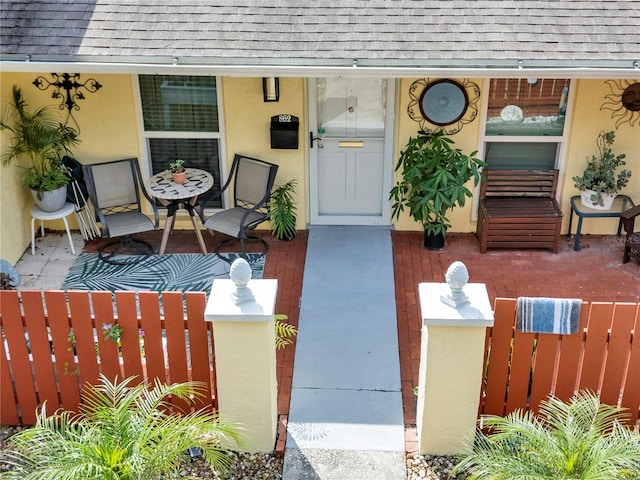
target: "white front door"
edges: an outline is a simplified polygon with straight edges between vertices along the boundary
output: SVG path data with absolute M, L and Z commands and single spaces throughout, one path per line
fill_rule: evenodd
M 393 104 L 392 81 L 376 78 L 345 78 L 340 77 L 310 80 L 310 123 L 313 139 L 310 151 L 310 219 L 312 224 L 355 225 L 381 225 L 390 224 L 390 210 L 388 204 L 388 194 L 392 178 L 393 164 L 390 151 L 391 143 L 388 133 L 394 130 L 387 125 L 389 114 Z

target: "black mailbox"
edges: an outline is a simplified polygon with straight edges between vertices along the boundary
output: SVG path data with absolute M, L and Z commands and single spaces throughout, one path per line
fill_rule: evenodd
M 282 114 L 271 117 L 270 134 L 271 132 L 271 149 L 298 149 L 298 143 L 299 121 L 298 117 L 287 114 Z

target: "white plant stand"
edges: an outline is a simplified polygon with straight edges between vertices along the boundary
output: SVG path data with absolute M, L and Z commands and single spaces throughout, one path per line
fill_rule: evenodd
M 55 220 L 62 219 L 64 222 L 67 235 L 69 240 L 71 252 L 75 255 L 75 250 L 72 237 L 70 231 L 68 222 L 66 217 L 75 212 L 75 205 L 67 201 L 62 208 L 53 212 L 48 212 L 41 209 L 35 204 L 31 209 L 31 245 L 32 255 L 35 255 L 35 221 L 40 220 L 41 237 L 45 235 L 44 226 L 44 220 Z

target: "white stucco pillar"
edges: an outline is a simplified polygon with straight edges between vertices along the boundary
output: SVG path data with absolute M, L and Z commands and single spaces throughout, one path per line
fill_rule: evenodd
M 222 419 L 241 423 L 247 430 L 249 442 L 242 450 L 250 452 L 269 452 L 274 450 L 277 430 L 277 389 L 274 311 L 277 289 L 277 280 L 250 280 L 238 300 L 236 284 L 229 279 L 216 279 L 213 283 L 205 312 L 205 320 L 214 322 L 214 341 L 219 413 Z
M 419 288 L 420 305 L 423 319 L 417 409 L 417 429 L 420 454 L 453 455 L 468 451 L 465 442 L 473 436 L 476 424 L 483 367 L 483 357 L 486 328 L 493 325 L 493 314 L 485 284 L 467 284 L 456 295 L 466 295 L 464 303 L 456 307 L 445 302 L 451 295 L 451 289 L 447 283 L 420 283 Z

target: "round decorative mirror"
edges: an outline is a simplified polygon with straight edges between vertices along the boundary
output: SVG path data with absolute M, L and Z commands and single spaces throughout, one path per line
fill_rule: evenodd
M 426 86 L 421 95 L 419 101 L 419 105 L 421 113 L 426 120 L 435 125 L 441 126 L 450 125 L 459 121 L 464 115 L 467 109 L 469 102 L 468 96 L 464 87 L 455 81 L 448 79 L 444 79 L 433 82 Z
M 421 130 L 427 132 L 443 131 L 448 135 L 457 133 L 464 125 L 473 121 L 478 116 L 478 108 L 477 104 L 480 98 L 480 90 L 477 84 L 466 79 L 459 81 L 448 79 L 419 79 L 412 83 L 409 90 L 410 102 L 407 108 L 407 112 L 410 118 L 419 123 Z

